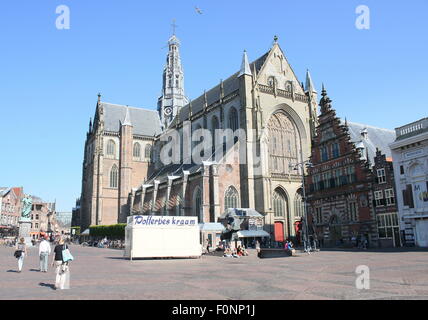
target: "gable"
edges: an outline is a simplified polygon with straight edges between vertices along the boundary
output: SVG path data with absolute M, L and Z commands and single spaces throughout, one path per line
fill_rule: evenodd
M 302 87 L 300 82 L 294 72 L 292 68 L 278 44 L 275 44 L 268 54 L 263 64 L 257 77 L 257 82 L 261 84 L 268 85 L 268 81 L 270 77 L 274 77 L 276 80 L 277 88 L 279 89 L 286 90 L 287 84 L 288 83 L 293 81 L 295 93 L 304 94 L 304 91 Z

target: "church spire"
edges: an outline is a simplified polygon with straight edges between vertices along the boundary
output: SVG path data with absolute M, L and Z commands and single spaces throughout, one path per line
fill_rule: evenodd
M 132 126 L 129 110 L 129 108 L 127 105 L 126 109 L 126 113 L 125 118 L 122 124 L 122 126 Z
M 317 92 L 314 85 L 313 84 L 309 70 L 307 70 L 306 77 L 306 86 L 305 91 L 310 93 L 310 94 L 314 93 L 316 94 Z
M 175 28 L 177 27 L 174 19 L 173 28 L 173 33 L 168 42 L 168 48 L 169 48 L 163 74 L 162 96 L 158 99 L 158 111 L 164 131 L 167 128 L 177 114 L 179 109 L 188 103 L 188 100 L 185 95 L 184 88 L 184 72 L 182 67 L 180 55 L 179 51 L 180 47 L 180 42 L 175 33 Z
M 244 50 L 241 67 L 240 72 L 238 76 L 239 77 L 241 77 L 243 75 L 252 75 L 251 72 L 250 66 L 248 60 L 248 58 L 246 50 Z

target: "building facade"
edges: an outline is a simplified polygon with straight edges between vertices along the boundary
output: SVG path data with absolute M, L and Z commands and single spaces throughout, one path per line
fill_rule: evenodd
M 379 166 L 383 158 L 376 147 L 381 146 L 388 152 L 387 143 L 395 138 L 393 131 L 353 123 L 343 122 L 338 118 L 324 87 L 320 104 L 321 111 L 315 137 L 312 146 L 311 163 L 305 183 L 306 187 L 309 219 L 309 231 L 323 246 L 353 246 L 363 239 L 367 240 L 369 245 L 375 247 L 379 245 L 379 240 L 375 206 L 373 199 L 373 191 L 377 183 L 371 164 L 375 161 L 375 166 Z
M 2 192 L 0 189 L 1 197 L 0 196 L 1 201 L 0 224 L 3 229 L 14 229 L 18 228 L 19 224 L 19 220 L 21 213 L 21 203 L 23 195 L 23 187 L 14 187 L 12 188 L 2 188 Z
M 404 230 L 404 239 L 405 245 L 411 246 L 428 247 L 428 117 L 396 129 L 397 139 L 390 146 L 394 161 L 395 180 L 401 229 Z
M 128 214 L 185 215 L 198 216 L 201 223 L 217 222 L 219 216 L 229 208 L 253 208 L 264 215 L 266 229 L 274 239 L 280 240 L 295 235 L 295 223 L 299 222 L 303 213 L 301 172 L 293 170 L 292 165 L 308 159 L 317 119 L 317 93 L 308 72 L 305 87 L 297 78 L 279 45 L 276 41 L 268 52 L 250 64 L 245 51 L 239 71 L 193 100 L 183 99 L 176 103 L 178 96 L 185 97 L 184 92 L 175 90 L 183 87 L 183 74 L 177 49 L 178 39 L 174 36 L 170 43 L 167 64 L 176 63 L 164 72 L 163 88 L 157 114 L 150 110 L 114 105 L 98 101 L 95 119 L 90 125 L 85 148 L 80 215 L 83 229 L 91 225 L 125 222 Z M 195 151 L 197 147 L 192 140 L 189 146 L 184 143 L 186 137 L 195 135 L 200 128 L 213 132 L 226 129 L 244 132 L 247 139 L 241 140 L 233 138 L 229 145 L 222 137 L 213 139 L 210 152 L 199 152 L 201 162 L 185 158 L 185 150 Z M 160 160 L 170 131 L 176 131 L 180 137 L 178 162 L 166 164 Z M 168 72 L 179 81 L 170 83 Z M 114 140 L 116 149 L 109 147 L 108 140 Z M 139 152 L 135 152 L 135 142 L 140 143 Z M 107 158 L 108 153 L 114 153 L 114 158 Z M 175 107 L 171 112 L 169 102 Z
M 373 205 L 375 210 L 375 214 L 378 226 L 379 243 L 379 247 L 401 247 L 403 244 L 404 235 L 401 231 L 398 216 L 398 209 L 396 197 L 393 163 L 392 158 L 387 156 L 378 149 L 377 148 L 372 169 L 374 178 L 373 187 Z
M 56 220 L 55 203 L 49 203 L 44 201 L 40 198 L 35 196 L 31 196 L 33 203 L 32 202 L 31 220 L 31 224 L 30 237 L 34 240 L 40 239 L 41 234 L 44 233 L 50 235 L 59 231 L 58 230 Z

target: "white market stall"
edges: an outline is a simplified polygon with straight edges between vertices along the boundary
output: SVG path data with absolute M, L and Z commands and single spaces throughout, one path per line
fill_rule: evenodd
M 137 258 L 199 258 L 202 254 L 202 250 L 200 242 L 200 233 L 197 217 L 173 216 L 143 216 L 132 216 L 128 217 L 128 223 L 125 229 L 125 257 L 132 259 Z

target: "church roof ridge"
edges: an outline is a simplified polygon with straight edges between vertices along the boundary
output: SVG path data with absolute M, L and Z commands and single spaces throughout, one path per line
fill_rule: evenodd
M 150 109 L 142 107 L 129 106 L 125 105 L 112 103 L 103 101 L 100 102 L 100 103 L 105 105 L 106 104 L 112 106 L 114 106 L 128 108 L 136 110 L 149 111 L 157 113 L 157 110 L 153 109 Z
M 360 123 L 356 122 L 348 121 L 348 124 L 351 124 L 373 129 L 382 130 L 390 132 L 394 132 L 395 134 L 395 131 L 391 129 L 378 127 L 376 126 Z

